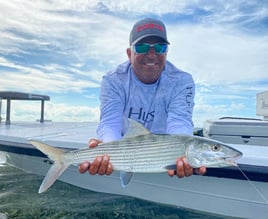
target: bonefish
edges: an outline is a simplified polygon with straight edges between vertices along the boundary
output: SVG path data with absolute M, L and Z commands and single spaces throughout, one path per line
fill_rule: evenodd
M 126 186 L 132 178 L 133 173 L 156 173 L 165 171 L 176 168 L 176 159 L 180 157 L 185 156 L 192 167 L 195 168 L 203 166 L 208 167 L 213 167 L 236 166 L 235 160 L 242 156 L 241 152 L 223 143 L 202 137 L 186 135 L 152 134 L 140 124 L 130 119 L 128 131 L 124 138 L 120 140 L 100 144 L 94 148 L 87 148 L 70 151 L 66 151 L 49 145 L 42 142 L 31 140 L 30 142 L 38 149 L 48 156 L 54 162 L 44 179 L 39 189 L 39 193 L 45 192 L 71 164 L 79 164 L 85 161 L 91 162 L 98 156 L 109 155 L 114 170 L 121 171 L 120 177 L 122 186 Z

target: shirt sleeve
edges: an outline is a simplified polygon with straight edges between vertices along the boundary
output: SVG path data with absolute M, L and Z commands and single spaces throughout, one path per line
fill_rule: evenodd
M 122 136 L 123 123 L 123 119 L 122 117 L 125 103 L 124 92 L 122 86 L 115 80 L 111 80 L 111 77 L 107 76 L 104 76 L 102 81 L 100 93 L 100 100 L 101 104 L 100 109 L 100 121 L 99 125 L 97 129 L 97 133 L 98 139 L 102 141 L 107 142 L 115 140 L 119 140 Z
M 194 103 L 195 89 L 195 85 L 191 75 L 187 74 L 183 79 L 179 81 L 179 84 L 175 87 L 178 89 L 174 89 L 174 95 L 173 95 L 167 108 L 167 112 L 168 116 L 167 121 L 167 133 L 170 134 L 187 134 L 192 135 L 193 133 L 193 125 L 192 118 Z

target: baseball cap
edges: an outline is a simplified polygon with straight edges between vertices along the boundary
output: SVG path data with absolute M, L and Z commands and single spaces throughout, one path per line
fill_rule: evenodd
M 134 45 L 141 40 L 147 37 L 152 36 L 161 38 L 162 40 L 168 44 L 169 44 L 168 40 L 167 39 L 167 35 L 165 26 L 163 22 L 159 20 L 151 18 L 145 18 L 135 23 L 130 33 L 129 42 L 130 45 Z

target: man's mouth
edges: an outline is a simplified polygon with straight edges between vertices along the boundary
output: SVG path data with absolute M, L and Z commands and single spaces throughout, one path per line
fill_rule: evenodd
M 143 63 L 148 66 L 152 66 L 157 65 L 157 63 Z

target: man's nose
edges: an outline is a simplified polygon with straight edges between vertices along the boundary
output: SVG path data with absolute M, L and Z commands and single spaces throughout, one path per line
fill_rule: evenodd
M 147 55 L 151 56 L 155 56 L 156 55 L 154 47 L 151 47 L 148 52 Z

